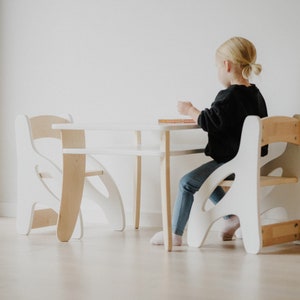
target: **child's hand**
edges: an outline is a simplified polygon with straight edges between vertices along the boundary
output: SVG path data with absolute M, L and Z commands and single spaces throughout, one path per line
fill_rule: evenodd
M 183 115 L 189 115 L 189 111 L 193 106 L 191 102 L 182 101 L 178 101 L 177 108 L 178 112 Z

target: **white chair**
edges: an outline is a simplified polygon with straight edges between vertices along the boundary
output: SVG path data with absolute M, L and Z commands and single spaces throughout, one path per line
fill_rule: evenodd
M 300 239 L 300 183 L 298 179 L 300 175 L 300 117 L 269 117 L 261 119 L 256 116 L 248 116 L 244 123 L 239 151 L 235 158 L 223 165 L 211 174 L 199 190 L 199 196 L 195 199 L 191 211 L 187 235 L 188 245 L 196 247 L 202 247 L 206 237 L 212 225 L 223 216 L 232 214 L 239 216 L 244 245 L 246 252 L 256 254 L 265 246 L 294 241 Z M 277 207 L 283 207 L 287 213 L 287 221 L 261 226 L 261 214 Z M 206 209 L 206 203 L 211 193 L 218 185 L 230 187 L 228 191 L 218 204 L 210 209 Z M 274 157 L 261 158 L 261 146 L 282 142 L 287 143 L 285 150 Z M 235 180 L 225 180 L 230 174 L 235 174 Z
M 56 225 L 60 206 L 60 202 L 62 182 L 61 160 L 62 156 L 60 131 L 52 129 L 52 124 L 73 122 L 70 115 L 63 117 L 47 115 L 38 116 L 30 118 L 25 115 L 18 115 L 15 122 L 18 169 L 18 190 L 17 213 L 17 232 L 21 234 L 29 234 L 32 228 L 37 228 L 47 226 Z M 114 181 L 106 169 L 93 157 L 87 155 L 86 176 L 84 190 L 103 210 L 112 229 L 122 231 L 125 227 L 125 219 L 122 201 L 119 191 Z M 82 216 L 80 212 L 73 237 L 81 238 L 83 234 Z M 91 178 L 91 176 L 99 178 L 101 182 L 100 189 Z M 49 153 L 55 154 L 49 158 Z

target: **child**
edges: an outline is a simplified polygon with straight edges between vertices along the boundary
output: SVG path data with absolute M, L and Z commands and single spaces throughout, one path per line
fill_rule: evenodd
M 233 37 L 221 45 L 216 52 L 216 62 L 218 73 L 218 79 L 225 88 L 218 93 L 214 101 L 209 109 L 198 110 L 191 102 L 178 102 L 178 109 L 179 113 L 189 116 L 196 121 L 203 130 L 208 132 L 208 143 L 205 149 L 205 154 L 213 159 L 182 177 L 179 184 L 179 189 L 173 212 L 172 221 L 172 238 L 174 246 L 182 246 L 182 236 L 189 217 L 195 194 L 209 175 L 224 163 L 229 161 L 237 154 L 239 146 L 243 122 L 248 115 L 256 115 L 260 117 L 267 117 L 267 108 L 263 97 L 257 87 L 249 82 L 249 78 L 253 71 L 257 75 L 261 72 L 262 68 L 260 64 L 256 64 L 256 50 L 254 45 L 247 39 L 240 37 Z M 239 219 L 236 215 L 224 216 L 225 221 L 225 225 L 221 233 L 221 238 L 225 241 L 231 240 L 236 230 L 240 227 Z M 224 190 L 218 186 L 209 198 L 216 205 L 224 195 Z M 150 242 L 155 245 L 163 245 L 164 241 L 162 232 L 158 232 L 152 238 Z M 262 155 L 266 154 L 267 148 L 262 148 Z

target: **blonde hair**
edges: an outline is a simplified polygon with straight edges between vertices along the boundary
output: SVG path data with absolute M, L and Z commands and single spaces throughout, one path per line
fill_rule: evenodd
M 248 79 L 251 75 L 253 71 L 258 76 L 262 70 L 262 66 L 256 63 L 256 49 L 252 42 L 244 38 L 240 37 L 232 37 L 221 45 L 217 50 L 216 53 L 225 59 L 230 61 L 235 64 L 239 65 L 242 71 L 243 78 Z

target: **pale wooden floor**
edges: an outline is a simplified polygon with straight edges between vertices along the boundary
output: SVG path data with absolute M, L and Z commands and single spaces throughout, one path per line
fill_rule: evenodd
M 26 236 L 17 235 L 15 231 L 15 220 L 10 218 L 0 218 L 0 234 L 1 238 L 0 257 L 0 300 L 37 299 L 91 300 L 98 299 L 140 299 L 205 299 L 277 300 L 300 300 L 300 246 L 290 244 L 278 247 L 266 248 L 261 255 L 246 254 L 240 239 L 233 242 L 220 242 L 215 232 L 211 233 L 204 248 L 175 247 L 175 251 L 167 254 L 162 247 L 151 246 L 148 241 L 156 229 L 143 228 L 138 231 L 128 229 L 121 233 L 112 231 L 104 225 L 90 224 L 85 226 L 85 234 L 82 240 L 72 240 L 68 243 L 57 242 L 54 229 L 39 229 Z

